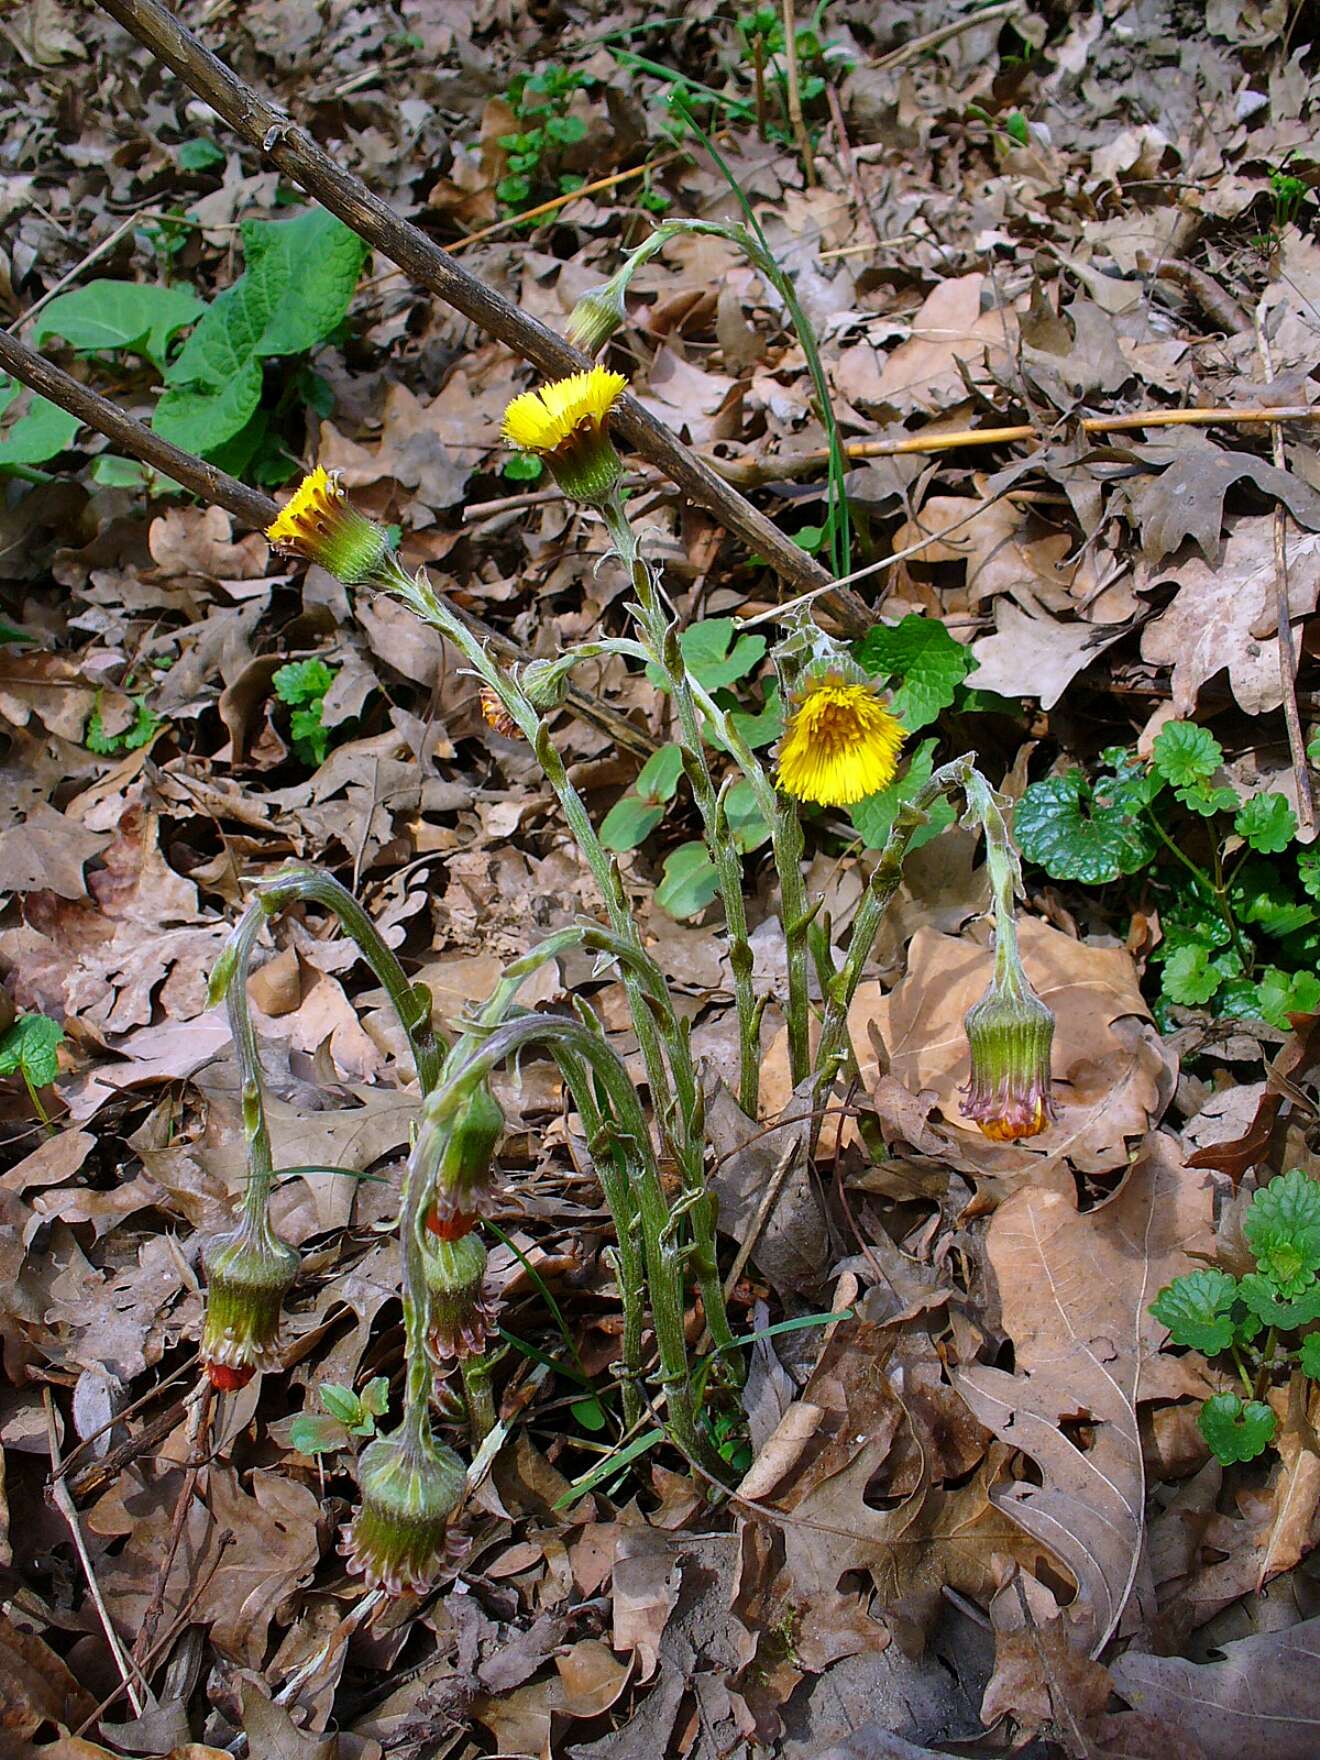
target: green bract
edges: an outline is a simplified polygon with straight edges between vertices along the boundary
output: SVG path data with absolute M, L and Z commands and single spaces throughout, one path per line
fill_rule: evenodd
M 1237 1280 L 1217 1268 L 1208 1268 L 1179 1277 L 1162 1289 L 1149 1311 L 1168 1328 L 1173 1342 L 1212 1355 L 1227 1349 L 1233 1340 L 1234 1332 L 1231 1310 L 1238 1294 Z
M 1274 1412 L 1267 1404 L 1254 1400 L 1244 1403 L 1237 1394 L 1223 1393 L 1207 1399 L 1198 1418 L 1198 1427 L 1215 1456 L 1225 1465 L 1253 1460 L 1273 1441 L 1277 1425 Z
M 1257 1260 L 1259 1269 L 1284 1297 L 1293 1298 L 1307 1289 L 1320 1265 L 1320 1184 L 1297 1168 L 1270 1182 L 1254 1195 L 1243 1222 L 1243 1232 Z

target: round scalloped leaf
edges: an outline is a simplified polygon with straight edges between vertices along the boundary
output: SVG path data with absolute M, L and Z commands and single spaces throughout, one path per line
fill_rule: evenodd
M 1152 758 L 1155 768 L 1173 786 L 1184 786 L 1209 779 L 1222 762 L 1223 752 L 1219 742 L 1210 731 L 1191 722 L 1170 721 L 1161 728 L 1153 743 Z
M 1320 1319 L 1320 1282 L 1313 1282 L 1291 1300 L 1281 1300 L 1278 1288 L 1270 1279 L 1257 1273 L 1250 1273 L 1241 1279 L 1241 1295 L 1249 1310 L 1264 1323 L 1287 1331 Z
M 1208 1002 L 1220 987 L 1223 975 L 1212 967 L 1206 949 L 1194 943 L 1187 943 L 1174 950 L 1165 964 L 1162 983 L 1164 993 L 1172 1002 L 1187 1006 L 1197 1006 Z
M 1243 1220 L 1243 1233 L 1257 1260 L 1258 1267 L 1285 1298 L 1297 1297 L 1307 1288 L 1320 1264 L 1320 1184 L 1298 1168 L 1273 1180 L 1256 1192 Z
M 1181 1276 L 1164 1287 L 1150 1307 L 1150 1312 L 1169 1330 L 1171 1341 L 1211 1356 L 1228 1348 L 1234 1337 L 1234 1327 L 1230 1312 L 1238 1294 L 1236 1279 L 1219 1269 L 1211 1267 Z
M 1294 840 L 1298 827 L 1296 816 L 1290 804 L 1280 792 L 1258 794 L 1244 803 L 1235 816 L 1234 829 L 1254 849 L 1263 854 L 1276 854 L 1281 852 Z
M 1087 884 L 1106 884 L 1146 866 L 1155 852 L 1156 841 L 1153 833 L 1138 816 L 1142 802 L 1138 793 L 1125 783 L 1113 787 L 1108 777 L 1093 789 L 1079 769 L 1028 786 L 1014 813 L 1014 832 L 1022 854 L 1056 878 L 1080 881 Z
M 1311 1378 L 1320 1380 L 1320 1332 L 1308 1334 L 1302 1341 L 1299 1356 L 1300 1365 L 1304 1373 Z
M 1198 1426 L 1206 1442 L 1220 1462 L 1226 1465 L 1249 1461 L 1260 1455 L 1273 1439 L 1276 1431 L 1276 1417 L 1270 1406 L 1258 1401 L 1243 1402 L 1237 1394 L 1223 1393 L 1214 1396 L 1205 1402 L 1198 1417 Z

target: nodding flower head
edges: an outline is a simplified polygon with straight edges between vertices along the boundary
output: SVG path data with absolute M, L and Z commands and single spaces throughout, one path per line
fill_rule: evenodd
M 963 1092 L 962 1111 L 993 1141 L 1012 1141 L 1032 1137 L 1042 1132 L 1057 1115 L 1057 1107 L 1051 1096 L 1051 1050 L 1056 1018 L 1049 1008 L 1034 992 L 1015 952 L 1004 973 L 998 970 L 982 998 L 967 1011 L 964 1024 L 971 1052 L 971 1078 Z
M 864 678 L 850 678 L 837 668 L 810 673 L 794 699 L 787 727 L 777 752 L 777 786 L 800 801 L 829 806 L 848 806 L 890 785 L 906 731 Z
M 505 1125 L 503 1113 L 485 1078 L 475 1082 L 452 1124 L 440 1164 L 426 1226 L 440 1240 L 456 1241 L 470 1231 L 489 1197 L 493 1183 L 493 1159 Z
M 482 716 L 488 727 L 495 733 L 504 738 L 515 738 L 520 731 L 517 723 L 509 713 L 499 695 L 491 686 L 483 686 L 478 697 Z
M 448 1523 L 463 1495 L 466 1473 L 455 1452 L 435 1442 L 428 1432 L 415 1432 L 406 1424 L 387 1437 L 376 1439 L 361 1452 L 356 1470 L 362 1499 L 350 1523 L 341 1530 L 341 1548 L 351 1572 L 363 1575 L 369 1587 L 379 1587 L 394 1596 L 409 1588 L 420 1593 L 430 1586 L 447 1557 L 457 1552 L 448 1531 Z
M 257 1371 L 279 1366 L 278 1337 L 283 1299 L 298 1273 L 299 1257 L 295 1250 L 276 1235 L 264 1218 L 256 1223 L 245 1217 L 233 1231 L 215 1238 L 204 1248 L 202 1258 L 207 1281 L 207 1305 L 200 1350 L 201 1361 L 213 1386 L 224 1392 L 244 1387 Z
M 453 1241 L 428 1236 L 425 1247 L 425 1267 L 429 1298 L 428 1350 L 437 1367 L 448 1367 L 454 1360 L 480 1353 L 496 1325 L 496 1309 L 485 1288 L 487 1250 L 478 1233 L 473 1230 Z
M 627 315 L 622 282 L 616 277 L 585 293 L 577 302 L 571 312 L 565 340 L 589 356 L 595 356 L 627 320 Z
M 387 529 L 353 509 L 337 475 L 318 466 L 307 475 L 264 534 L 275 549 L 318 564 L 349 586 L 359 586 L 372 581 L 393 548 Z
M 628 383 L 623 375 L 598 366 L 516 396 L 506 408 L 502 432 L 508 443 L 543 458 L 565 494 L 588 505 L 599 506 L 607 503 L 622 473 L 622 463 L 608 435 L 607 424 L 612 408 Z

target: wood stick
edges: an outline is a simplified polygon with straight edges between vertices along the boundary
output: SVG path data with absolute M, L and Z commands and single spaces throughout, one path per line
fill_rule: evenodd
M 550 376 L 582 371 L 590 363 L 559 336 L 481 282 L 326 153 L 308 132 L 241 80 L 157 0 L 98 0 L 102 8 L 201 97 L 245 140 L 261 149 L 269 161 L 411 277 Z M 801 590 L 830 585 L 826 570 L 686 447 L 634 397 L 625 394 L 617 406 L 617 427 L 627 441 L 775 570 L 789 584 Z M 850 633 L 862 633 L 874 622 L 870 609 L 855 595 L 831 589 L 824 597 L 825 609 Z
M 787 68 L 787 97 L 789 116 L 802 164 L 807 188 L 815 188 L 817 179 L 810 137 L 805 122 L 801 100 L 795 7 L 795 0 L 782 0 L 782 16 L 784 43 Z
M 276 501 L 159 437 L 107 399 L 76 380 L 5 331 L 0 331 L 0 368 L 112 440 L 130 454 L 156 468 L 205 501 L 223 508 L 248 526 L 263 531 L 279 512 Z M 654 741 L 620 712 L 579 687 L 570 686 L 566 705 L 582 719 L 604 730 L 618 745 L 645 759 L 656 749 Z M 451 609 L 492 651 L 512 661 L 526 661 L 532 657 L 525 649 L 442 593 Z

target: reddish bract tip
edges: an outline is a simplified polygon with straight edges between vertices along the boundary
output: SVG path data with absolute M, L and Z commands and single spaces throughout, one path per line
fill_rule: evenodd
M 452 1241 L 462 1238 L 472 1230 L 477 1220 L 476 1213 L 457 1211 L 443 1218 L 433 1209 L 428 1213 L 427 1222 L 428 1230 L 442 1240 Z
M 255 1367 L 250 1365 L 234 1366 L 213 1362 L 206 1365 L 206 1372 L 214 1388 L 222 1392 L 239 1391 L 250 1382 L 256 1372 Z

